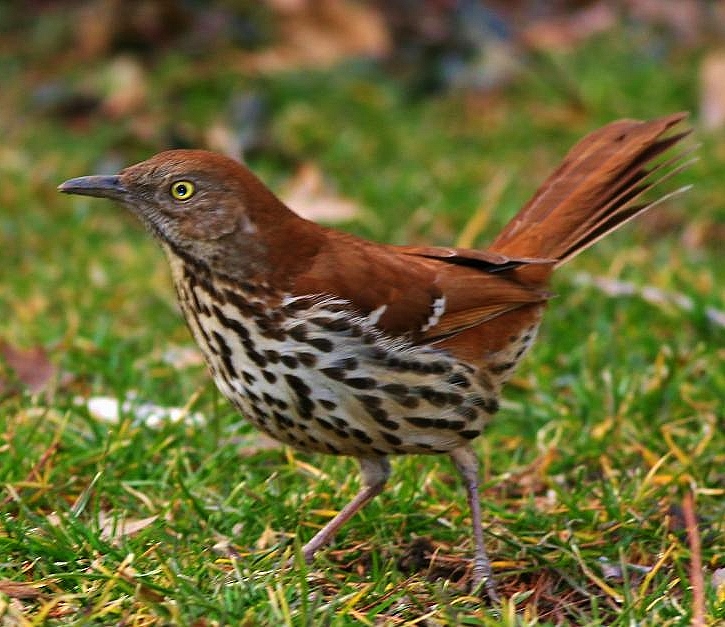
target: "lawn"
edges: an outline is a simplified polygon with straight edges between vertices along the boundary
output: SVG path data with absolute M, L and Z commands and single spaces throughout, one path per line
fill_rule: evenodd
M 482 499 L 488 548 L 504 602 L 499 609 L 467 593 L 472 537 L 464 490 L 447 456 L 394 458 L 390 485 L 307 567 L 297 549 L 357 492 L 358 479 L 354 460 L 301 453 L 266 441 L 216 392 L 180 316 L 164 256 L 133 216 L 106 201 L 59 195 L 55 186 L 71 176 L 113 171 L 173 145 L 208 145 L 212 126 L 233 134 L 240 102 L 261 107 L 263 140 L 247 153 L 248 164 L 276 191 L 289 189 L 302 163 L 321 170 L 329 193 L 352 203 L 358 212 L 337 227 L 378 241 L 450 245 L 466 232 L 481 248 L 528 198 L 578 137 L 617 117 L 649 118 L 680 110 L 698 111 L 698 49 L 648 50 L 640 33 L 624 27 L 592 38 L 571 51 L 529 60 L 511 82 L 487 94 L 453 90 L 413 97 L 404 81 L 374 64 L 350 61 L 333 69 L 282 72 L 259 77 L 236 70 L 227 63 L 166 49 L 144 66 L 144 99 L 128 116 L 115 117 L 101 107 L 83 109 L 84 96 L 104 83 L 111 62 L 102 56 L 82 64 L 64 55 L 52 70 L 40 39 L 64 24 L 56 11 L 25 32 L 33 47 L 21 52 L 22 35 L 7 37 L 0 54 L 4 85 L 0 98 L 0 246 L 0 340 L 6 357 L 0 380 L 0 614 L 5 624 L 32 625 L 277 625 L 488 624 L 525 625 L 689 625 L 700 592 L 709 624 L 725 620 L 725 331 L 723 320 L 725 205 L 722 171 L 725 135 L 703 131 L 693 117 L 699 160 L 667 185 L 692 187 L 596 245 L 555 275 L 553 298 L 537 343 L 508 387 L 502 409 L 475 446 L 482 462 Z M 34 394 L 7 358 L 11 346 L 21 358 L 40 383 Z M 148 420 L 145 404 L 182 409 L 180 420 Z M 116 418 L 99 415 L 100 397 L 123 404 Z M 484 234 L 471 226 L 472 215 L 486 223 Z M 280 566 L 296 555 L 294 568 Z

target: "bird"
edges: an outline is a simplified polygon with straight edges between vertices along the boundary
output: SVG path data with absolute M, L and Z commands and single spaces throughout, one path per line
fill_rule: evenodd
M 579 140 L 526 204 L 485 249 L 398 245 L 374 242 L 303 219 L 287 207 L 242 162 L 204 150 L 180 149 L 161 152 L 114 175 L 81 176 L 60 184 L 60 192 L 111 199 L 125 206 L 140 219 L 165 251 L 182 312 L 218 388 L 246 419 L 271 437 L 300 451 L 357 458 L 361 475 L 360 491 L 301 548 L 308 563 L 351 517 L 383 490 L 390 474 L 389 457 L 407 454 L 449 454 L 465 485 L 473 529 L 472 587 L 498 601 L 491 564 L 484 543 L 477 458 L 473 444 L 497 411 L 503 387 L 533 343 L 549 299 L 553 271 L 613 231 L 672 194 L 647 199 L 652 188 L 687 165 L 681 141 L 690 132 L 682 112 L 647 121 L 624 119 L 609 123 Z

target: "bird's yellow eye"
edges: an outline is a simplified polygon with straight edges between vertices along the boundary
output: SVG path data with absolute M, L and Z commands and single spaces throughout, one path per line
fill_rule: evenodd
M 173 198 L 180 201 L 187 200 L 192 197 L 195 192 L 194 184 L 190 181 L 187 180 L 175 181 L 171 186 L 170 192 Z

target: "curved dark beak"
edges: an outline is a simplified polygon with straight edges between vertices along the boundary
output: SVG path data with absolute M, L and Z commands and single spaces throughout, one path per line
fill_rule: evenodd
M 126 198 L 128 193 L 122 184 L 119 176 L 115 175 L 107 176 L 85 176 L 71 179 L 64 182 L 58 187 L 59 192 L 97 197 L 107 198 L 115 200 L 122 200 Z

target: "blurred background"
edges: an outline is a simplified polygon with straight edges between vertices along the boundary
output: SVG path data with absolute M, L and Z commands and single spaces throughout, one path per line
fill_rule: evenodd
M 581 538 L 589 565 L 651 562 L 678 532 L 679 486 L 704 486 L 697 505 L 712 533 L 704 551 L 724 590 L 722 529 L 725 265 L 725 2 L 698 0 L 547 1 L 539 0 L 85 0 L 0 3 L 0 431 L 0 482 L 14 488 L 0 540 L 9 558 L 0 565 L 0 577 L 54 583 L 56 594 L 88 592 L 99 553 L 110 570 L 125 567 L 125 553 L 96 544 L 99 511 L 146 521 L 163 512 L 148 540 L 127 534 L 153 589 L 129 602 L 123 576 L 113 598 L 174 620 L 174 605 L 156 597 L 177 590 L 193 609 L 185 620 L 207 615 L 238 621 L 237 608 L 253 602 L 266 613 L 271 593 L 308 595 L 298 579 L 218 592 L 231 571 L 208 556 L 220 538 L 260 551 L 291 542 L 296 526 L 338 506 L 355 487 L 353 463 L 319 456 L 295 466 L 295 454 L 269 448 L 214 391 L 179 313 L 166 265 L 156 245 L 129 213 L 103 200 L 61 196 L 56 185 L 76 175 L 111 173 L 169 147 L 207 148 L 243 160 L 297 212 L 382 242 L 483 246 L 531 195 L 572 145 L 586 133 L 617 118 L 647 118 L 689 110 L 699 160 L 670 184 L 694 186 L 603 241 L 556 275 L 554 299 L 538 343 L 510 386 L 503 410 L 480 445 L 488 498 L 501 505 L 492 517 L 509 544 L 490 547 L 494 556 L 510 556 L 515 544 L 524 572 L 504 564 L 504 593 L 549 585 L 531 600 L 580 625 L 589 623 L 571 610 L 571 600 L 610 594 L 596 582 L 583 591 L 567 582 L 587 580 L 567 548 L 577 533 L 570 520 L 588 520 Z M 460 541 L 466 502 L 436 458 L 398 460 L 396 507 L 371 506 L 390 536 L 372 541 L 382 560 L 340 552 L 325 597 L 334 605 L 350 574 L 380 581 L 381 604 L 388 602 L 387 576 L 401 597 L 409 594 L 392 565 L 411 535 L 449 534 L 442 555 L 460 549 L 459 568 L 468 554 Z M 669 596 L 688 564 L 663 567 L 649 596 L 631 593 L 634 616 L 687 614 Z M 150 433 L 124 399 L 201 412 L 211 426 L 200 431 L 181 421 Z M 375 515 L 359 517 L 348 533 L 367 540 L 378 530 Z M 93 530 L 65 534 L 50 511 Z M 629 496 L 608 486 L 631 469 Z M 556 527 L 564 541 L 549 556 L 544 541 Z M 115 403 L 115 419 L 93 408 L 100 397 Z M 446 515 L 455 522 L 432 532 L 430 522 Z M 619 534 L 613 520 L 627 520 L 632 535 Z M 93 583 L 99 609 L 106 601 L 106 590 Z M 96 508 L 85 519 L 75 506 L 89 502 Z M 621 603 L 608 597 L 610 619 Z M 412 561 L 425 577 L 429 563 Z M 243 487 L 230 493 L 230 476 Z
M 144 246 L 131 217 L 85 200 L 59 199 L 54 187 L 67 177 L 112 172 L 166 148 L 205 147 L 245 161 L 295 209 L 312 219 L 342 224 L 364 236 L 395 242 L 481 245 L 484 226 L 492 233 L 523 203 L 578 137 L 618 116 L 648 118 L 679 110 L 691 111 L 701 149 L 696 193 L 643 219 L 640 233 L 674 234 L 680 246 L 691 249 L 720 243 L 725 236 L 723 192 L 708 173 L 720 167 L 725 148 L 725 2 L 632 0 L 626 2 L 431 0 L 383 2 L 356 0 L 272 0 L 254 1 L 135 0 L 39 1 L 0 4 L 0 175 L 0 224 L 6 271 L 19 283 L 12 294 L 33 292 L 22 278 L 49 272 L 64 288 L 77 282 L 79 269 L 61 260 L 74 246 L 92 285 L 117 284 L 109 275 L 107 243 L 95 250 L 93 241 L 128 227 L 132 232 L 114 241 L 122 260 Z M 30 335 L 55 335 L 70 323 L 55 308 L 36 305 L 61 326 L 46 326 Z M 10 331 L 29 341 L 27 324 Z M 151 280 L 147 273 L 132 273 L 133 282 Z M 48 298 L 47 289 L 39 288 L 38 304 Z M 0 293 L 9 307 L 16 298 Z

